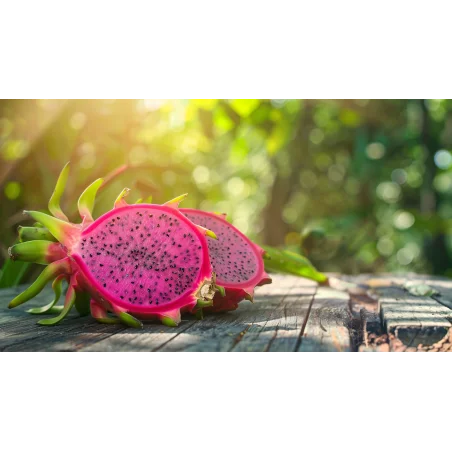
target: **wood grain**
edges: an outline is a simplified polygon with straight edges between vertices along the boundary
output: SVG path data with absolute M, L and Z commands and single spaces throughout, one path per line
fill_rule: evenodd
M 363 275 L 342 277 L 345 281 L 360 284 L 360 289 L 343 291 L 322 287 L 311 281 L 287 275 L 273 275 L 273 284 L 257 288 L 254 304 L 244 300 L 236 311 L 206 316 L 202 321 L 186 314 L 178 328 L 171 328 L 158 324 L 147 323 L 142 330 L 130 329 L 120 325 L 100 325 L 89 317 L 80 318 L 74 311 L 60 324 L 53 327 L 45 327 L 35 324 L 42 316 L 33 316 L 25 312 L 29 308 L 45 304 L 54 296 L 49 286 L 34 300 L 9 311 L 7 305 L 24 287 L 4 289 L 0 291 L 0 351 L 147 351 L 165 352 L 184 351 L 232 351 L 236 352 L 251 351 L 271 352 L 294 351 L 418 351 L 452 350 L 449 339 L 452 317 L 452 280 L 416 274 L 402 275 L 381 275 Z M 441 293 L 432 297 L 418 297 L 411 295 L 401 287 L 407 280 L 425 282 Z
M 320 352 L 341 351 L 352 351 L 350 332 L 352 317 L 349 308 L 349 294 L 337 291 L 327 288 L 320 287 L 315 295 L 306 325 L 301 338 L 301 342 L 298 351 Z

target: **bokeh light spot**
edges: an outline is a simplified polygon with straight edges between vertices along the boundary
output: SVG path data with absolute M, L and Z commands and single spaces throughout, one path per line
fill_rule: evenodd
M 404 247 L 397 252 L 397 259 L 400 265 L 404 265 L 402 266 L 408 265 L 413 261 L 414 257 L 415 257 L 413 252 L 410 248 L 406 247 Z
M 435 153 L 434 157 L 434 161 L 437 167 L 441 169 L 448 169 L 452 164 L 452 156 L 450 152 L 446 150 L 440 150 Z
M 361 121 L 359 114 L 354 110 L 348 109 L 344 109 L 340 112 L 339 117 L 340 121 L 345 125 L 351 127 L 355 127 L 359 125 Z
M 242 217 L 239 218 L 235 219 L 234 220 L 234 226 L 238 228 L 241 232 L 245 234 L 248 232 L 249 224 L 248 220 L 246 218 Z
M 421 186 L 423 182 L 423 177 L 418 168 L 412 167 L 411 167 L 407 173 L 407 182 L 409 186 L 413 188 L 417 188 Z
M 366 148 L 366 153 L 368 157 L 369 158 L 373 160 L 377 160 L 382 158 L 385 154 L 385 148 L 383 144 L 379 143 L 370 143 Z
M 13 200 L 17 199 L 20 195 L 21 191 L 21 185 L 17 182 L 8 182 L 5 186 L 4 191 L 5 195 L 8 199 Z
M 75 130 L 80 130 L 85 126 L 87 119 L 85 114 L 81 112 L 75 112 L 70 119 L 70 126 Z
M 384 237 L 380 238 L 378 242 L 377 243 L 377 249 L 381 255 L 385 256 L 389 256 L 393 253 L 394 249 L 394 244 L 392 240 L 388 237 L 384 236 Z
M 193 178 L 197 184 L 204 184 L 209 182 L 210 178 L 210 171 L 206 166 L 200 165 L 196 167 L 195 167 L 192 173 L 193 177 Z
M 316 154 L 314 159 L 315 163 L 316 166 L 321 170 L 325 170 L 332 164 L 332 160 L 330 156 L 326 153 L 322 152 L 317 154 Z
M 301 173 L 300 178 L 300 182 L 303 187 L 307 189 L 310 189 L 315 187 L 317 183 L 317 177 L 315 173 L 313 171 L 309 170 L 303 170 Z
M 229 180 L 227 184 L 227 188 L 230 194 L 234 196 L 237 196 L 241 194 L 244 189 L 244 184 L 243 180 L 238 177 L 234 177 Z
M 436 176 L 435 177 L 433 183 L 435 189 L 439 192 L 444 193 L 450 191 L 452 188 L 452 175 L 448 173 L 443 173 Z
M 388 203 L 394 203 L 398 201 L 400 197 L 401 193 L 401 188 L 397 183 L 393 182 L 382 182 L 377 186 L 376 193 L 379 198 Z
M 405 211 L 397 211 L 394 215 L 393 219 L 393 223 L 396 228 L 400 230 L 404 230 L 409 228 L 414 224 L 415 220 L 414 216 L 409 212 Z
M 90 169 L 94 167 L 96 162 L 96 155 L 94 154 L 89 153 L 82 156 L 79 162 L 80 167 L 84 169 Z
M 155 111 L 159 109 L 165 102 L 165 100 L 161 99 L 143 99 L 141 104 L 140 102 L 139 105 L 143 110 L 148 111 Z
M 413 242 L 408 242 L 405 246 L 404 248 L 410 251 L 413 257 L 413 259 L 415 259 L 419 257 L 421 253 L 421 249 L 419 245 L 417 243 Z
M 284 221 L 288 224 L 292 224 L 295 223 L 298 218 L 298 214 L 299 214 L 298 210 L 294 207 L 290 206 L 286 206 L 283 211 L 283 217 Z
M 24 158 L 28 154 L 29 150 L 29 146 L 27 142 L 23 140 L 10 140 L 5 143 L 2 148 L 0 148 L 2 156 L 4 160 L 9 161 L 16 160 Z
M 407 174 L 405 170 L 400 168 L 392 171 L 391 176 L 391 178 L 392 180 L 400 185 L 403 185 L 407 180 Z
M 312 143 L 316 145 L 320 144 L 323 140 L 324 138 L 324 134 L 322 130 L 318 128 L 314 128 L 310 133 L 309 138 Z
M 452 219 L 452 205 L 451 205 L 448 203 L 441 203 L 439 207 L 438 212 L 439 216 L 444 219 Z
M 336 182 L 341 182 L 343 179 L 345 175 L 345 171 L 343 166 L 341 165 L 333 165 L 329 167 L 328 172 L 328 176 L 331 181 Z

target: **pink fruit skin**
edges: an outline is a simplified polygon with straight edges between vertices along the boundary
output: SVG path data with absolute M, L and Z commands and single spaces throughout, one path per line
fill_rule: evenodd
M 225 215 L 184 208 L 179 210 L 193 222 L 209 229 L 216 233 L 218 241 L 207 239 L 211 263 L 217 278 L 217 284 L 225 288 L 226 296 L 224 297 L 219 293 L 215 294 L 213 306 L 204 309 L 208 312 L 218 312 L 229 311 L 237 309 L 238 303 L 244 299 L 252 300 L 255 287 L 271 283 L 271 277 L 265 272 L 263 258 L 264 250 L 250 240 L 240 231 L 225 219 Z M 244 260 L 242 275 L 238 270 L 228 275 L 229 270 L 226 266 L 237 268 L 234 266 Z M 227 239 L 233 235 L 235 243 L 231 244 Z M 246 258 L 242 258 L 246 249 Z

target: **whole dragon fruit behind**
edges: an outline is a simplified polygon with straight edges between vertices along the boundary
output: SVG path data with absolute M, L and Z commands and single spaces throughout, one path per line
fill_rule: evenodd
M 40 263 L 48 265 L 34 283 L 10 303 L 10 308 L 20 305 L 39 293 L 48 281 L 55 279 L 54 288 L 57 297 L 61 291 L 61 283 L 65 278 L 69 284 L 63 308 L 59 315 L 52 319 L 40 320 L 40 324 L 50 325 L 58 323 L 66 316 L 75 303 L 88 293 L 90 297 L 90 309 L 93 317 L 103 323 L 122 323 L 135 327 L 141 327 L 142 323 L 133 316 L 143 319 L 158 319 L 168 326 L 176 326 L 180 321 L 181 311 L 197 312 L 201 307 L 210 306 L 216 289 L 215 276 L 212 272 L 205 235 L 216 237 L 211 231 L 196 225 L 179 212 L 178 205 L 184 195 L 163 205 L 147 204 L 128 205 L 123 199 L 129 189 L 123 190 L 111 211 L 94 221 L 91 214 L 97 190 L 103 184 L 101 179 L 97 180 L 84 191 L 78 202 L 81 224 L 70 223 L 58 204 L 68 175 L 67 164 L 60 176 L 54 193 L 49 203 L 49 210 L 54 216 L 35 211 L 26 212 L 44 227 L 28 231 L 28 238 L 34 234 L 41 238 L 44 228 L 58 241 L 33 240 L 15 244 L 9 251 L 12 258 Z M 52 303 L 38 312 L 55 309 Z
M 243 299 L 253 300 L 255 286 L 271 283 L 271 279 L 264 269 L 263 255 L 265 251 L 249 239 L 235 227 L 225 219 L 226 215 L 206 212 L 198 210 L 185 208 L 179 210 L 193 222 L 215 232 L 217 240 L 207 239 L 211 263 L 216 276 L 216 284 L 224 289 L 223 293 L 219 292 L 215 294 L 213 306 L 205 308 L 209 312 L 217 312 L 235 310 Z

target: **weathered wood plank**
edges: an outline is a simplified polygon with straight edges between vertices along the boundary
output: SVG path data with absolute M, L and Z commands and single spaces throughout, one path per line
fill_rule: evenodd
M 350 298 L 349 304 L 354 326 L 353 347 L 360 352 L 376 352 L 389 351 L 388 337 L 384 330 L 379 312 L 378 297 L 374 290 L 368 285 L 369 275 L 358 275 L 356 276 L 343 276 L 342 278 L 346 280 L 360 285 L 360 287 L 349 292 Z M 392 283 L 387 281 L 387 278 L 377 276 L 372 278 L 376 280 L 379 287 L 382 283 L 391 285 Z
M 377 289 L 380 295 L 379 304 L 380 312 L 384 327 L 389 334 L 393 335 L 403 343 L 406 347 L 417 347 L 421 345 L 428 346 L 440 341 L 447 335 L 451 325 L 449 319 L 452 318 L 452 311 L 448 308 L 437 301 L 430 297 L 421 297 L 412 295 L 400 287 L 385 287 Z
M 47 303 L 53 298 L 53 293 L 49 286 L 34 299 L 22 306 L 12 310 L 7 309 L 8 304 L 14 296 L 23 291 L 26 286 L 21 286 L 0 291 L 0 303 L 1 307 L 0 318 L 0 350 L 5 350 L 11 345 L 30 341 L 39 337 L 50 333 L 46 328 L 35 324 L 43 316 L 34 316 L 25 312 L 28 308 L 39 306 Z M 69 328 L 72 324 L 73 319 L 79 317 L 75 314 L 71 314 L 65 327 Z M 59 328 L 55 330 L 51 328 L 53 334 L 58 332 Z
M 310 286 L 306 285 L 300 286 L 294 281 L 295 285 L 289 289 L 287 293 L 267 316 L 267 318 L 263 317 L 254 322 L 242 339 L 232 351 L 295 351 L 299 342 L 301 333 L 316 289 L 315 285 Z
M 350 333 L 352 318 L 349 309 L 349 295 L 343 292 L 339 292 L 328 288 L 319 287 L 313 301 L 309 316 L 301 338 L 301 343 L 297 351 L 320 351 L 324 352 L 337 351 L 351 351 L 352 347 Z
M 5 305 L 24 288 L 17 288 L 13 290 L 9 289 L 6 294 L 2 291 L 1 298 L 4 311 L 0 314 L 1 323 L 0 328 L 0 351 L 42 351 L 63 349 L 68 350 L 76 349 L 80 341 L 74 340 L 78 337 L 83 338 L 82 343 L 88 343 L 105 334 L 111 334 L 124 327 L 100 325 L 88 317 L 80 318 L 77 313 L 73 312 L 59 325 L 48 327 L 37 325 L 37 321 L 45 316 L 34 316 L 25 312 L 26 309 L 47 303 L 53 295 L 51 288 L 46 289 L 33 300 L 14 310 L 7 310 Z M 58 346 L 58 344 L 66 344 L 66 346 Z M 109 328 L 111 332 L 105 333 Z M 6 298 L 6 303 L 3 302 Z
M 302 327 L 304 323 L 312 297 L 315 291 L 316 285 L 310 281 L 304 280 L 294 277 L 286 276 L 285 281 L 285 291 L 281 292 L 279 298 L 275 297 L 271 302 L 262 298 L 262 303 L 265 304 L 266 310 L 262 310 L 262 314 L 253 320 L 246 332 L 236 343 L 231 351 L 283 351 L 287 350 L 294 351 L 300 336 Z
M 452 310 L 452 280 L 448 279 L 435 279 L 426 277 L 422 279 L 422 281 L 438 291 L 439 293 L 438 295 L 434 295 L 431 297 L 441 304 Z
M 155 351 L 162 347 L 168 342 L 180 334 L 197 321 L 193 319 L 184 319 L 177 328 L 173 328 L 155 324 L 145 324 L 143 330 L 137 330 L 127 329 L 105 338 L 102 338 L 92 345 L 88 344 L 79 350 L 92 352 L 97 351 L 115 352 L 118 351 L 146 352 Z
M 167 343 L 160 351 L 229 351 L 233 350 L 252 333 L 253 326 L 268 320 L 287 292 L 289 287 L 294 284 L 293 277 L 285 277 L 278 278 L 278 283 L 258 288 L 256 292 L 254 305 L 245 301 L 241 303 L 236 311 L 207 317 L 202 321 L 198 322 Z
M 432 297 L 416 297 L 401 288 L 407 278 L 403 275 L 363 275 L 343 278 L 364 285 L 355 293 L 347 293 L 321 287 L 310 281 L 291 276 L 274 275 L 274 283 L 257 289 L 254 304 L 244 301 L 235 312 L 206 316 L 202 322 L 191 316 L 185 316 L 178 328 L 170 328 L 157 324 L 146 324 L 142 331 L 132 330 L 119 325 L 100 325 L 89 317 L 80 318 L 75 311 L 62 323 L 54 327 L 43 327 L 35 324 L 42 317 L 29 315 L 24 310 L 47 303 L 54 296 L 49 286 L 37 298 L 14 310 L 7 310 L 7 304 L 13 298 L 27 286 L 0 290 L 0 350 L 9 351 L 214 351 L 345 351 L 356 349 L 363 351 L 383 351 L 387 349 L 413 351 L 443 351 L 452 350 L 452 344 L 449 337 L 452 317 L 452 280 L 421 275 L 409 275 L 410 280 L 426 283 L 438 290 L 440 295 Z M 366 296 L 365 285 L 369 280 L 380 296 L 379 302 Z M 368 333 L 375 334 L 367 347 L 365 338 Z M 386 343 L 371 342 L 374 338 L 380 339 L 386 337 Z
M 452 302 L 448 303 L 447 297 L 443 300 L 439 297 L 420 297 L 412 295 L 402 287 L 408 282 L 427 284 L 440 291 L 444 296 L 445 288 L 450 289 L 452 285 L 452 281 L 446 278 L 426 275 L 406 274 L 407 275 L 393 274 L 369 275 L 359 275 L 355 280 L 374 288 L 380 299 L 377 311 L 368 313 L 367 309 L 363 313 L 371 322 L 362 321 L 363 329 L 369 331 L 370 345 L 364 340 L 358 351 L 430 351 L 437 348 L 438 343 L 444 349 L 448 349 L 449 345 L 444 343 L 448 337 L 448 332 L 450 328 L 450 318 L 448 308 L 452 307 Z M 382 333 L 379 334 L 380 327 L 377 316 L 381 318 Z M 352 313 L 356 315 L 353 311 L 354 306 L 351 306 Z M 452 290 L 448 293 L 452 296 Z
M 77 351 L 88 345 L 114 334 L 124 329 L 124 327 L 119 325 L 101 325 L 91 319 L 83 318 L 77 318 L 71 323 L 69 322 L 64 325 L 49 327 L 50 331 L 46 331 L 38 335 L 31 333 L 25 337 L 21 335 L 20 341 L 14 340 L 14 337 L 10 337 L 7 341 L 12 343 L 5 347 L 3 351 Z M 47 327 L 37 327 L 43 329 Z

